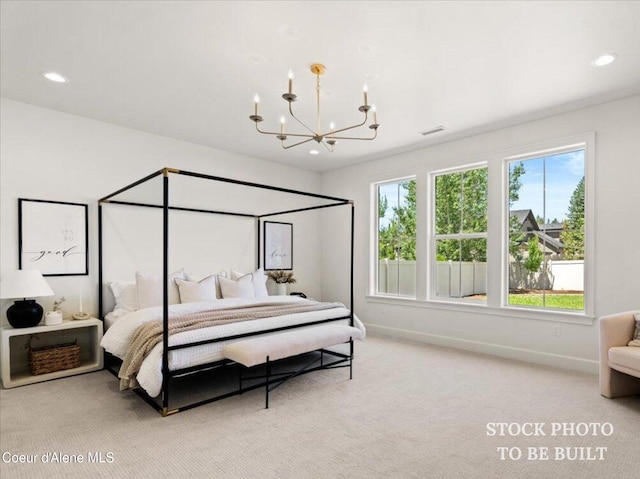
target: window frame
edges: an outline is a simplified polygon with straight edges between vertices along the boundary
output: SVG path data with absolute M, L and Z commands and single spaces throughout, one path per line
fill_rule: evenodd
M 429 213 L 427 229 L 428 233 L 428 252 L 427 265 L 428 275 L 427 282 L 428 286 L 427 297 L 427 301 L 443 303 L 455 303 L 466 304 L 474 306 L 486 306 L 488 301 L 469 300 L 464 298 L 446 297 L 441 297 L 437 296 L 437 253 L 436 244 L 438 240 L 445 240 L 452 239 L 456 240 L 471 239 L 485 239 L 488 243 L 489 231 L 489 224 L 487 224 L 487 232 L 480 233 L 436 234 L 436 181 L 437 177 L 451 174 L 462 173 L 483 168 L 487 170 L 487 179 L 489 176 L 489 169 L 488 160 L 450 168 L 442 169 L 429 172 Z M 489 195 L 488 182 L 487 189 L 487 205 L 489 200 Z M 489 252 L 487 248 L 487 267 L 489 263 Z M 489 216 L 489 209 L 487 206 L 487 221 Z
M 418 265 L 419 249 L 416 245 L 416 295 L 412 296 L 389 293 L 383 293 L 378 291 L 379 268 L 379 201 L 379 186 L 397 183 L 398 184 L 408 181 L 414 180 L 418 185 L 418 175 L 414 174 L 409 174 L 375 181 L 370 181 L 370 209 L 371 225 L 370 254 L 369 296 L 374 297 L 415 301 L 418 296 Z M 418 230 L 416 230 L 416 243 L 418 240 Z M 415 222 L 418 223 L 417 217 Z
M 587 318 L 593 318 L 595 309 L 594 292 L 594 243 L 593 239 L 595 202 L 594 201 L 594 170 L 595 132 L 564 138 L 514 150 L 502 158 L 502 247 L 501 256 L 502 284 L 500 290 L 500 301 L 499 305 L 500 309 L 533 312 L 558 315 L 581 316 Z M 556 308 L 509 304 L 509 218 L 510 214 L 509 195 L 509 186 L 510 164 L 514 162 L 531 160 L 574 151 L 584 150 L 585 215 L 584 248 L 584 310 L 575 310 Z

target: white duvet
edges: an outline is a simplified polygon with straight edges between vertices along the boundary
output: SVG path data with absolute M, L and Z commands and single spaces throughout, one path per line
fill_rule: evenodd
M 270 318 L 239 322 L 218 326 L 193 330 L 171 335 L 169 339 L 169 345 L 185 344 L 198 341 L 286 326 L 306 323 L 348 315 L 350 311 L 344 307 L 286 315 Z M 162 307 L 153 307 L 132 312 L 118 318 L 108 329 L 101 342 L 101 346 L 108 352 L 120 358 L 125 356 L 133 334 L 138 326 L 146 322 L 161 319 L 163 314 Z M 224 359 L 222 355 L 222 348 L 233 340 L 193 347 L 169 352 L 169 369 L 174 370 Z M 273 302 L 306 301 L 294 296 L 271 296 L 266 298 L 246 299 L 223 299 L 212 302 L 200 302 L 169 305 L 169 315 L 183 315 L 211 309 L 216 309 L 247 304 Z M 137 376 L 138 383 L 152 398 L 160 394 L 162 383 L 162 343 L 155 346 L 144 361 Z M 365 333 L 365 327 L 356 316 L 353 325 Z M 348 323 L 348 318 L 339 322 Z

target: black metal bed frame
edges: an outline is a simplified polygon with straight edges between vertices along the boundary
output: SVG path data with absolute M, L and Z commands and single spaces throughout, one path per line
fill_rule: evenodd
M 136 388 L 135 392 L 165 417 L 172 414 L 246 392 L 267 385 L 267 398 L 270 387 L 268 372 L 266 381 L 246 387 L 242 387 L 242 380 L 236 390 L 177 408 L 169 409 L 169 389 L 171 380 L 177 377 L 204 371 L 233 364 L 230 360 L 224 360 L 170 371 L 168 356 L 170 351 L 241 338 L 347 319 L 352 327 L 354 323 L 354 243 L 355 209 L 353 200 L 340 198 L 297 190 L 250 182 L 165 167 L 98 200 L 98 241 L 99 313 L 100 319 L 104 321 L 103 280 L 103 236 L 102 213 L 103 205 L 109 204 L 163 209 L 163 318 L 163 339 L 161 404 L 147 394 L 142 388 Z M 306 323 L 275 328 L 172 346 L 168 346 L 169 300 L 168 288 L 169 266 L 169 211 L 184 211 L 252 218 L 257 222 L 256 233 L 257 268 L 261 266 L 260 246 L 261 238 L 260 234 L 262 218 L 346 205 L 350 205 L 351 217 L 350 240 L 350 300 L 349 315 Z M 286 210 L 262 214 L 251 214 L 228 211 L 169 206 L 169 176 L 174 174 L 268 190 L 331 201 L 327 204 Z M 145 203 L 113 200 L 113 198 L 161 175 L 163 176 L 163 200 L 161 205 Z M 334 367 L 351 367 L 353 356 L 353 343 L 351 342 L 350 355 L 323 350 L 341 359 L 313 368 L 306 368 L 288 375 L 292 377 L 319 369 L 330 369 Z M 276 380 L 275 388 L 289 378 L 282 380 Z M 106 353 L 105 366 L 112 356 Z

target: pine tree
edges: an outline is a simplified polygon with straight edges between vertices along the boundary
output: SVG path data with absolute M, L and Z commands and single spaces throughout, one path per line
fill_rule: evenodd
M 482 232 L 487 232 L 487 198 L 488 180 L 486 167 L 453 174 L 439 175 L 436 179 L 436 209 L 435 220 L 436 234 L 452 234 Z M 436 244 L 436 257 L 438 261 L 486 261 L 486 239 L 467 239 L 461 240 L 451 239 L 449 240 L 438 240 Z
M 560 239 L 564 245 L 564 258 L 568 260 L 579 260 L 584 259 L 584 229 L 585 221 L 584 214 L 585 208 L 584 203 L 585 199 L 584 176 L 583 176 L 572 194 L 567 215 L 567 219 L 564 223 L 563 230 L 560 235 Z
M 509 253 L 516 261 L 521 262 L 523 258 L 520 249 L 520 245 L 524 242 L 525 238 L 517 217 L 509 215 Z M 512 205 L 519 200 L 519 192 L 522 185 L 521 176 L 525 174 L 525 165 L 521 162 L 516 165 L 510 167 L 509 178 L 509 208 L 511 209 Z
M 406 191 L 403 204 L 393 207 L 393 217 L 387 226 L 380 228 L 378 234 L 378 245 L 379 259 L 393 259 L 416 260 L 416 180 L 408 180 L 399 185 Z M 388 202 L 386 197 L 379 197 L 378 210 L 379 218 L 384 217 L 388 208 Z

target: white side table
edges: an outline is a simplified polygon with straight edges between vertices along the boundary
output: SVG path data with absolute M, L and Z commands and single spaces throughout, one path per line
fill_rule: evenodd
M 62 324 L 50 326 L 40 325 L 29 328 L 15 328 L 8 326 L 1 328 L 0 358 L 0 367 L 3 387 L 10 388 L 55 379 L 103 369 L 103 354 L 100 344 L 103 333 L 103 322 L 95 318 L 90 318 L 85 320 L 65 320 Z M 80 367 L 38 375 L 31 375 L 29 370 L 27 345 L 30 338 L 34 333 L 37 337 L 33 343 L 34 347 L 66 343 L 77 341 L 80 346 Z

